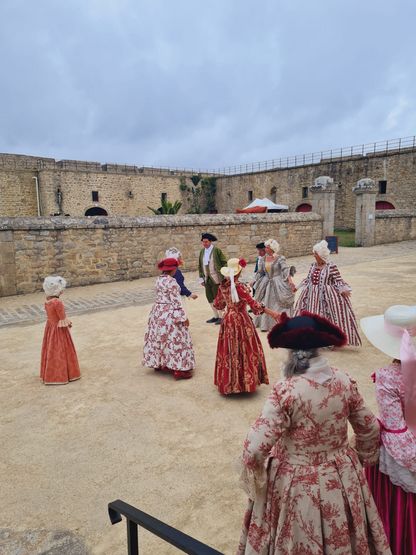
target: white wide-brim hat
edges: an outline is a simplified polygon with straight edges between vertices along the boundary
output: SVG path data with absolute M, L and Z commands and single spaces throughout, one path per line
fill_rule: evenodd
M 240 259 L 236 258 L 232 258 L 227 261 L 227 266 L 222 267 L 220 270 L 221 274 L 226 277 L 230 277 L 230 274 L 232 270 L 234 276 L 238 274 L 243 268 L 240 264 Z
M 412 337 L 412 342 L 416 348 L 416 306 L 400 305 L 395 305 L 390 307 L 381 315 L 366 317 L 360 320 L 360 325 L 363 332 L 369 341 L 379 350 L 392 358 L 400 360 L 400 349 L 403 332 L 406 328 Z

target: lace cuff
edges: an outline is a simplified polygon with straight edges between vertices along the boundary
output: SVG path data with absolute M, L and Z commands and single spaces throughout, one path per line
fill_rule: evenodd
M 251 500 L 255 500 L 267 487 L 267 471 L 265 466 L 255 469 L 249 468 L 244 464 L 241 458 L 235 463 L 239 474 L 238 482 L 240 486 L 247 494 Z
M 353 289 L 349 286 L 345 284 L 341 286 L 340 286 L 338 290 L 339 290 L 340 293 L 347 292 L 351 292 L 352 290 Z
M 66 319 L 60 320 L 58 322 L 58 328 L 71 327 L 72 327 L 72 323 L 68 318 L 64 318 Z

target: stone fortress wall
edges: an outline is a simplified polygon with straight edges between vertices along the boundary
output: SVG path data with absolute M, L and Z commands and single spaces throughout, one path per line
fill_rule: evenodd
M 357 156 L 285 169 L 280 169 L 222 177 L 217 180 L 217 208 L 219 213 L 230 213 L 249 204 L 251 196 L 255 198 L 268 197 L 278 203 L 289 205 L 289 211 L 295 211 L 298 206 L 304 203 L 311 204 L 310 192 L 303 198 L 304 188 L 309 188 L 319 176 L 330 176 L 337 187 L 335 202 L 335 227 L 339 229 L 353 229 L 355 224 L 355 199 L 352 189 L 361 178 L 372 178 L 378 185 L 378 181 L 386 181 L 386 194 L 377 194 L 376 201 L 390 202 L 396 209 L 416 209 L 416 150 L 409 149 L 404 151 L 370 154 L 363 156 Z
M 64 160 L 58 162 L 53 159 L 0 154 L 0 217 L 38 216 L 36 184 L 38 184 L 40 216 L 49 216 L 61 212 L 76 217 L 83 217 L 88 209 L 95 207 L 102 208 L 109 216 L 120 215 L 127 216 L 152 215 L 148 207 L 156 208 L 160 207 L 162 195 L 172 202 L 184 200 L 179 187 L 182 173 L 178 176 L 173 170 L 154 170 L 132 166 L 125 166 Z M 61 197 L 61 207 L 58 201 L 58 190 Z M 97 196 L 99 200 L 93 200 L 93 193 Z
M 162 196 L 172 202 L 178 200 L 184 203 L 180 213 L 186 213 L 189 208 L 185 195 L 180 189 L 181 180 L 185 179 L 188 184 L 193 173 L 189 171 L 147 168 L 65 160 L 59 161 L 48 158 L 0 154 L 0 217 L 33 216 L 38 215 L 36 188 L 38 182 L 40 212 L 43 217 L 61 212 L 74 217 L 83 217 L 89 208 L 102 208 L 110 216 L 144 216 L 152 215 L 148 207 L 156 208 L 160 206 Z M 311 204 L 310 188 L 318 176 L 328 176 L 332 178 L 337 189 L 335 200 L 335 228 L 352 229 L 355 224 L 355 200 L 352 189 L 361 178 L 372 178 L 376 184 L 385 183 L 386 193 L 377 193 L 376 201 L 390 202 L 396 209 L 416 209 L 416 146 L 403 149 L 357 155 L 293 167 L 230 175 L 217 175 L 216 208 L 218 213 L 234 213 L 237 208 L 242 208 L 249 204 L 251 198 L 266 197 L 289 206 L 289 211 L 295 211 L 302 203 Z M 58 201 L 58 190 L 61 196 L 61 208 Z
M 185 215 L 129 218 L 125 217 L 67 218 L 63 217 L 41 218 L 0 218 L 0 296 L 12 295 L 40 291 L 45 275 L 63 275 L 71 286 L 139 278 L 158 274 L 156 264 L 168 247 L 175 246 L 184 254 L 185 270 L 196 270 L 201 247 L 200 234 L 208 230 L 218 237 L 218 244 L 227 257 L 243 257 L 253 262 L 257 254 L 255 244 L 270 237 L 276 238 L 281 245 L 281 252 L 288 257 L 298 256 L 310 253 L 313 245 L 322 238 L 323 223 L 321 217 L 316 214 L 296 214 L 284 213 L 260 215 Z

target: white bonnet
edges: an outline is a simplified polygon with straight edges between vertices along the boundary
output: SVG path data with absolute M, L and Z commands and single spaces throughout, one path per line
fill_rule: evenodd
M 182 255 L 180 251 L 175 247 L 170 247 L 172 248 L 167 249 L 165 253 L 165 257 L 168 258 L 173 258 L 177 260 L 182 259 Z
M 270 247 L 274 252 L 275 253 L 279 252 L 280 248 L 280 246 L 278 242 L 274 239 L 267 239 L 269 240 L 265 241 L 265 245 L 266 247 Z
M 59 276 L 47 276 L 44 280 L 43 285 L 43 289 L 47 296 L 54 296 L 58 295 L 65 289 L 66 285 L 66 281 L 63 277 Z
M 317 254 L 321 259 L 326 260 L 329 258 L 330 252 L 327 241 L 326 240 L 322 240 L 313 246 L 313 252 Z

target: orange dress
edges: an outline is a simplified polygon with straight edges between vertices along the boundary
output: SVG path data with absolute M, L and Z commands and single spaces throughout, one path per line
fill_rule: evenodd
M 41 356 L 41 364 L 40 377 L 44 384 L 65 384 L 80 378 L 80 370 L 76 352 L 71 336 L 69 328 L 71 323 L 66 317 L 63 303 L 58 297 L 45 302 L 45 308 L 47 315 L 47 320 L 44 333 Z

